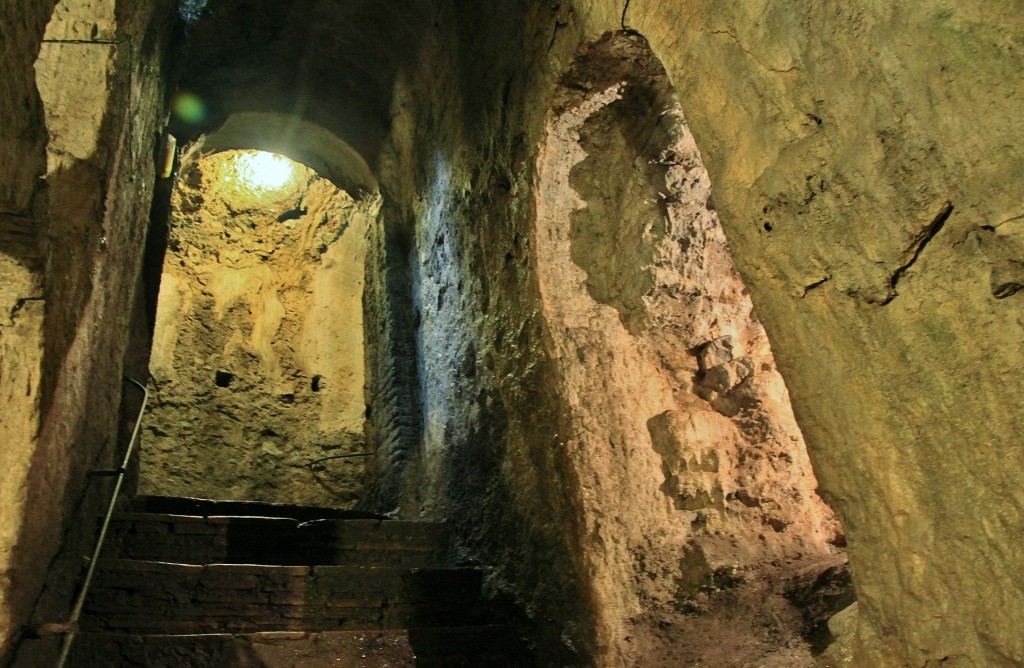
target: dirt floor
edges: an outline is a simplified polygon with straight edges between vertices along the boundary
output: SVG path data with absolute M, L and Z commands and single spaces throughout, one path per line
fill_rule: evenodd
M 825 624 L 830 616 L 854 602 L 854 596 L 845 557 L 838 555 L 809 562 L 805 561 L 777 565 L 774 577 L 746 581 L 741 574 L 729 577 L 686 600 L 680 601 L 677 610 L 651 613 L 636 621 L 633 643 L 646 649 L 636 665 L 648 668 L 698 666 L 705 668 L 811 668 L 830 640 Z

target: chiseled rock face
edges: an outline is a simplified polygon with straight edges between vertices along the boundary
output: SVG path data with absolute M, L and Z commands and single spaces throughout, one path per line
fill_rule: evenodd
M 731 261 L 717 217 L 709 204 L 710 182 L 665 74 L 643 42 L 621 34 L 570 58 L 554 90 L 514 84 L 508 69 L 474 77 L 475 62 L 460 72 L 441 43 L 425 45 L 424 68 L 400 83 L 401 99 L 421 102 L 398 106 L 379 178 L 398 216 L 381 219 L 411 249 L 413 325 L 422 402 L 422 444 L 405 470 L 418 488 L 403 498 L 402 513 L 449 518 L 467 547 L 495 567 L 490 586 L 510 591 L 532 612 L 551 665 L 631 663 L 650 650 L 660 629 L 675 628 L 677 641 L 686 643 L 677 610 L 719 610 L 714 592 L 727 587 L 775 600 L 763 583 L 779 578 L 774 566 L 836 556 L 837 523 L 816 492 L 816 483 L 765 334 Z M 771 622 L 769 606 L 753 604 L 735 638 L 749 639 Z M 471 39 L 486 45 L 501 24 L 483 23 Z M 449 104 L 452 80 L 465 98 Z M 517 113 L 534 135 L 518 135 Z M 444 110 L 434 117 L 428 99 Z
M 145 419 L 141 451 L 141 490 L 158 494 L 350 506 L 359 499 L 364 485 L 364 360 L 362 303 L 366 229 L 379 204 L 374 196 L 358 202 L 302 165 L 280 158 L 295 171 L 282 186 L 267 188 L 252 184 L 253 158 L 267 153 L 226 151 L 195 160 L 183 169 L 174 195 L 168 249 L 162 275 L 151 369 L 154 381 L 154 406 Z
M 200 93 L 209 92 L 215 112 L 295 105 L 293 82 L 312 81 L 309 115 L 337 133 L 358 126 L 387 198 L 385 229 L 372 229 L 371 267 L 388 272 L 370 297 L 382 314 L 381 341 L 369 341 L 375 367 L 389 372 L 374 419 L 382 471 L 406 476 L 377 486 L 408 515 L 447 516 L 467 548 L 495 567 L 488 586 L 511 592 L 528 607 L 549 645 L 566 647 L 566 661 L 612 663 L 632 656 L 627 634 L 638 606 L 701 605 L 688 591 L 716 585 L 774 555 L 827 551 L 831 526 L 813 496 L 778 372 L 785 377 L 820 485 L 844 522 L 859 603 L 833 626 L 843 637 L 835 656 L 862 666 L 1016 666 L 1024 662 L 1023 534 L 1022 359 L 1024 125 L 1020 121 L 1024 19 L 1014 4 L 996 0 L 885 2 L 659 0 L 416 4 L 438 14 L 403 14 L 368 1 L 320 4 L 314 17 L 276 3 L 197 26 Z M 0 135 L 14 150 L 0 157 L 3 200 L 20 212 L 41 169 L 43 135 L 28 72 L 49 6 L 38 1 L 0 27 L 6 96 Z M 41 304 L 28 302 L 15 314 L 28 331 L 4 330 L 3 361 L 41 349 L 86 378 L 116 366 L 119 324 L 97 306 L 75 321 L 85 296 L 71 288 L 47 309 L 74 316 L 44 342 Z M 667 72 L 694 138 L 666 97 L 655 94 L 651 128 L 635 113 L 637 79 L 611 77 L 617 59 L 595 60 L 592 79 L 563 79 L 580 56 L 613 31 L 638 31 Z M 4 309 L 42 284 L 8 248 L 11 217 L 3 213 L 3 287 Z M 19 478 L 5 490 L 62 490 L 66 463 L 93 453 L 53 449 L 40 458 L 45 476 Z M 86 235 L 53 238 L 82 248 L 62 255 L 81 278 L 92 276 L 79 257 L 132 275 L 123 253 L 97 252 Z M 96 388 L 68 372 L 54 411 L 73 423 Z M 312 36 L 338 58 L 312 62 L 306 78 L 293 78 L 289 53 Z M 2 505 L 11 533 L 29 503 L 46 521 L 63 517 L 60 500 Z M 37 532 L 21 549 L 23 563 L 48 561 L 47 536 Z M 707 178 L 683 159 L 700 146 L 722 231 L 707 210 Z M 239 42 L 225 37 L 234 22 L 253 49 L 221 70 Z M 148 155 L 148 126 L 127 132 L 134 156 Z M 122 294 L 114 271 L 96 277 L 97 295 Z M 107 215 L 109 249 L 128 247 L 114 232 L 126 216 Z M 125 168 L 111 188 L 126 193 L 133 169 Z M 729 267 L 721 230 L 750 298 Z M 39 425 L 29 403 L 24 424 L 26 434 Z M 158 108 L 143 90 L 134 109 Z
M 534 246 L 547 345 L 559 382 L 542 391 L 560 410 L 559 445 L 580 482 L 579 506 L 586 528 L 580 549 L 592 578 L 609 659 L 638 660 L 629 640 L 641 626 L 679 608 L 702 608 L 727 571 L 737 599 L 747 580 L 759 587 L 772 578 L 767 565 L 829 555 L 839 527 L 816 492 L 816 481 L 765 334 L 731 260 L 718 220 L 709 203 L 711 183 L 664 72 L 641 38 L 619 34 L 603 39 L 583 53 L 559 82 L 537 160 Z M 747 612 L 752 628 L 769 612 Z
M 603 499 L 619 471 L 590 468 L 589 450 L 581 448 L 574 468 L 558 453 L 580 422 L 546 399 L 551 386 L 593 389 L 563 404 L 599 414 L 588 402 L 666 402 L 654 421 L 632 429 L 638 443 L 650 442 L 650 476 L 679 477 L 671 502 L 691 507 L 717 500 L 713 482 L 699 489 L 677 475 L 684 468 L 698 480 L 713 479 L 711 458 L 673 454 L 672 438 L 688 428 L 666 396 L 642 397 L 600 383 L 608 368 L 645 360 L 625 378 L 655 377 L 671 368 L 693 376 L 670 399 L 719 404 L 761 369 L 750 354 L 751 333 L 710 328 L 685 355 L 662 352 L 664 337 L 642 336 L 650 314 L 675 312 L 654 268 L 687 252 L 655 243 L 658 216 L 615 208 L 632 197 L 587 188 L 579 169 L 563 178 L 588 206 L 580 213 L 571 201 L 534 237 L 529 204 L 539 183 L 530 160 L 540 150 L 555 150 L 543 139 L 550 92 L 578 54 L 611 30 L 638 30 L 667 71 L 710 174 L 722 228 L 792 397 L 820 485 L 844 520 L 859 602 L 858 660 L 864 666 L 922 666 L 946 659 L 970 666 L 1012 666 L 1024 661 L 1020 537 L 1024 507 L 1021 409 L 1010 397 L 1022 395 L 1020 189 L 1022 163 L 1020 12 L 993 0 L 905 5 L 863 0 L 837 7 L 815 2 L 716 3 L 648 0 L 623 3 L 582 0 L 533 8 L 525 22 L 511 5 L 484 15 L 467 8 L 438 22 L 459 28 L 461 61 L 438 44 L 424 43 L 421 59 L 432 71 L 414 71 L 396 87 L 395 124 L 380 175 L 407 221 L 414 220 L 417 342 L 427 405 L 425 449 L 432 492 L 474 546 L 500 567 L 497 575 L 529 601 L 562 600 L 564 638 L 587 638 L 588 629 L 612 627 L 587 616 L 609 573 L 623 573 L 623 512 L 586 514 L 575 499 Z M 613 155 L 612 136 L 580 126 L 581 140 L 564 148 Z M 632 357 L 587 359 L 587 353 L 640 338 Z M 586 212 L 599 206 L 631 227 L 628 236 Z M 543 329 L 551 316 L 579 318 L 576 330 Z M 557 229 L 562 250 L 547 263 L 539 255 Z M 551 567 L 540 573 L 526 559 L 530 542 Z M 723 428 L 736 420 L 717 410 L 702 415 Z M 578 364 L 596 367 L 595 378 L 566 376 Z M 574 299 L 540 298 L 545 280 L 550 293 L 573 290 Z M 604 543 L 583 549 L 597 525 Z M 626 170 L 612 158 L 596 171 Z M 652 212 L 672 205 L 649 196 Z M 606 449 L 633 445 L 614 440 Z
M 768 333 L 823 488 L 844 519 L 859 604 L 860 666 L 1016 666 L 1024 662 L 1024 554 L 1018 546 L 1024 525 L 1024 450 L 1019 446 L 1024 420 L 1018 398 L 1024 390 L 1022 331 L 1024 315 L 1019 269 L 1024 252 L 1020 179 L 1024 169 L 1024 126 L 1021 119 L 1024 17 L 1014 6 L 988 0 L 899 4 L 864 0 L 837 6 L 812 2 L 665 2 L 630 2 L 623 23 L 645 35 L 669 72 L 711 173 L 715 202 L 733 254 Z M 604 29 L 601 3 L 583 3 L 594 8 L 594 35 Z
M 0 99 L 0 217 L 0 403 L 4 408 L 0 420 L 0 469 L 0 657 L 8 650 L 12 627 L 22 622 L 32 593 L 14 591 L 15 549 L 22 529 L 26 495 L 25 480 L 29 472 L 38 425 L 44 311 L 39 240 L 40 217 L 35 216 L 31 206 L 46 167 L 46 132 L 42 105 L 35 85 L 34 68 L 46 24 L 56 0 L 40 0 L 6 4 L 0 28 L 0 69 L 4 92 Z
M 162 61 L 173 4 L 167 0 L 117 9 L 109 0 L 65 0 L 54 9 L 54 2 L 7 3 L 0 42 L 4 98 L 0 105 L 0 140 L 5 148 L 0 163 L 0 294 L 4 316 L 0 318 L 0 380 L 4 413 L 0 421 L 0 502 L 0 656 L 23 624 L 66 619 L 68 600 L 80 582 L 81 555 L 89 552 L 105 486 L 87 485 L 86 472 L 91 466 L 111 466 L 117 457 L 121 379 L 154 183 L 153 155 L 163 97 Z M 45 166 L 45 189 L 39 187 Z

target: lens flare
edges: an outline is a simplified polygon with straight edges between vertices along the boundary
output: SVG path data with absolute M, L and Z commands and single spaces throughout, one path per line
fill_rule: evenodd
M 190 93 L 182 93 L 175 96 L 170 104 L 174 115 L 182 121 L 189 124 L 197 125 L 203 122 L 206 118 L 206 106 L 202 99 L 195 95 Z

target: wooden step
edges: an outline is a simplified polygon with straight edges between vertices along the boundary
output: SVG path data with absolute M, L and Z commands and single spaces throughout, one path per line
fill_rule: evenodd
M 87 602 L 81 628 L 88 630 L 156 634 L 280 631 L 317 631 L 478 625 L 494 615 L 494 608 L 480 599 L 482 573 L 473 569 L 423 569 L 392 567 L 336 566 L 283 566 L 227 564 L 195 565 L 106 558 L 100 563 L 93 590 Z
M 450 535 L 446 525 L 439 523 L 370 519 L 326 519 L 303 521 L 294 518 L 193 516 L 150 513 L 121 513 L 114 516 L 105 554 L 123 558 L 193 564 L 222 563 L 255 563 L 275 565 L 385 565 L 419 567 L 441 567 L 450 562 Z
M 202 516 L 250 516 L 290 518 L 305 521 L 320 519 L 388 519 L 387 516 L 365 511 L 330 508 L 293 504 L 251 501 L 217 500 L 183 497 L 174 497 L 150 495 L 136 496 L 131 502 L 129 510 L 134 512 Z
M 517 668 L 530 666 L 523 643 L 508 626 L 489 625 L 472 627 L 421 628 L 371 631 L 271 632 L 244 634 L 153 635 L 84 632 L 77 637 L 68 664 L 71 668 L 121 668 L 134 667 L 157 668 L 338 668 L 393 668 L 435 666 L 439 668 Z M 60 646 L 57 639 L 24 643 L 13 668 L 33 668 L 52 665 Z
M 512 630 L 520 621 L 512 605 L 482 599 L 482 574 L 478 569 L 452 568 L 452 541 L 446 524 L 391 520 L 380 515 L 307 506 L 142 496 L 114 518 L 107 545 L 88 598 L 70 666 L 238 668 L 317 668 L 321 666 L 517 667 L 535 665 Z M 53 666 L 60 638 L 22 641 L 15 667 Z

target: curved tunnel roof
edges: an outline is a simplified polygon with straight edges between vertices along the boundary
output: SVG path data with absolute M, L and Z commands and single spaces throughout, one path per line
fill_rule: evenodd
M 203 154 L 232 149 L 256 149 L 284 155 L 311 168 L 320 175 L 354 196 L 378 193 L 378 184 L 371 170 L 363 158 L 356 150 L 327 130 L 313 123 L 291 116 L 270 113 L 244 112 L 231 115 L 222 126 L 207 136 L 201 138 L 190 153 Z
M 210 132 L 238 113 L 259 113 L 288 116 L 312 123 L 347 143 L 372 166 L 389 129 L 392 93 L 397 72 L 414 59 L 432 4 L 427 0 L 411 0 L 399 3 L 376 0 L 319 0 L 297 3 L 274 0 L 238 0 L 230 3 L 211 0 L 202 18 L 189 26 L 181 63 L 179 88 L 200 97 L 208 111 L 205 121 L 193 126 L 178 124 L 171 130 L 186 141 Z

